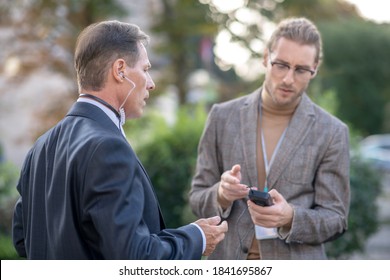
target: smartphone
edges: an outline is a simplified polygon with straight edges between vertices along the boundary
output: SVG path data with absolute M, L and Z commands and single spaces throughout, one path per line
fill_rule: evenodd
M 273 205 L 273 201 L 272 198 L 268 192 L 264 192 L 255 190 L 250 190 L 248 195 L 250 200 L 254 202 L 256 204 L 262 206 L 269 206 Z

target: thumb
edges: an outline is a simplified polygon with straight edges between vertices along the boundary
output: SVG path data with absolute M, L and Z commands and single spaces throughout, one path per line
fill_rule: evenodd
M 233 166 L 231 170 L 231 174 L 235 176 L 240 172 L 241 168 L 242 167 L 238 164 L 237 164 Z
M 215 217 L 211 217 L 207 220 L 209 220 L 209 225 L 218 225 L 221 221 L 221 220 L 220 216 L 213 216 Z
M 275 201 L 279 201 L 283 199 L 282 195 L 276 190 L 275 189 L 271 189 L 269 192 L 269 193 L 273 199 Z

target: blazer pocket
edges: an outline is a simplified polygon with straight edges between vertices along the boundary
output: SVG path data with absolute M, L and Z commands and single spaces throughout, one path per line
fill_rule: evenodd
M 306 147 L 302 147 L 296 151 L 290 162 L 285 170 L 284 175 L 283 174 L 284 179 L 291 183 L 296 184 L 310 184 L 313 180 L 313 176 L 317 167 L 315 165 L 315 148 L 312 146 L 308 146 Z

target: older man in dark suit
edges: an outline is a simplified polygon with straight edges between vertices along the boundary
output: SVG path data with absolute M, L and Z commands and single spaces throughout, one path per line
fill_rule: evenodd
M 113 21 L 107 21 L 89 26 L 79 36 L 74 55 L 80 94 L 79 98 L 63 120 L 39 138 L 26 157 L 17 188 L 21 196 L 15 207 L 13 226 L 13 238 L 15 247 L 19 255 L 32 259 L 200 259 L 202 255 L 209 255 L 223 238 L 227 228 L 226 222 L 220 224 L 220 217 L 202 219 L 177 229 L 166 229 L 155 192 L 145 170 L 123 134 L 122 125 L 126 118 L 136 118 L 141 116 L 150 92 L 155 86 L 149 74 L 150 64 L 145 47 L 149 37 L 135 25 Z

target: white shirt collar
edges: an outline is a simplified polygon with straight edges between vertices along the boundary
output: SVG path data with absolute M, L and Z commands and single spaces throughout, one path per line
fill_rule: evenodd
M 102 110 L 113 122 L 121 131 L 123 135 L 125 135 L 122 127 L 118 118 L 114 112 L 102 104 L 92 99 L 85 97 L 79 97 L 77 100 L 77 102 L 83 102 L 91 104 L 96 106 Z

